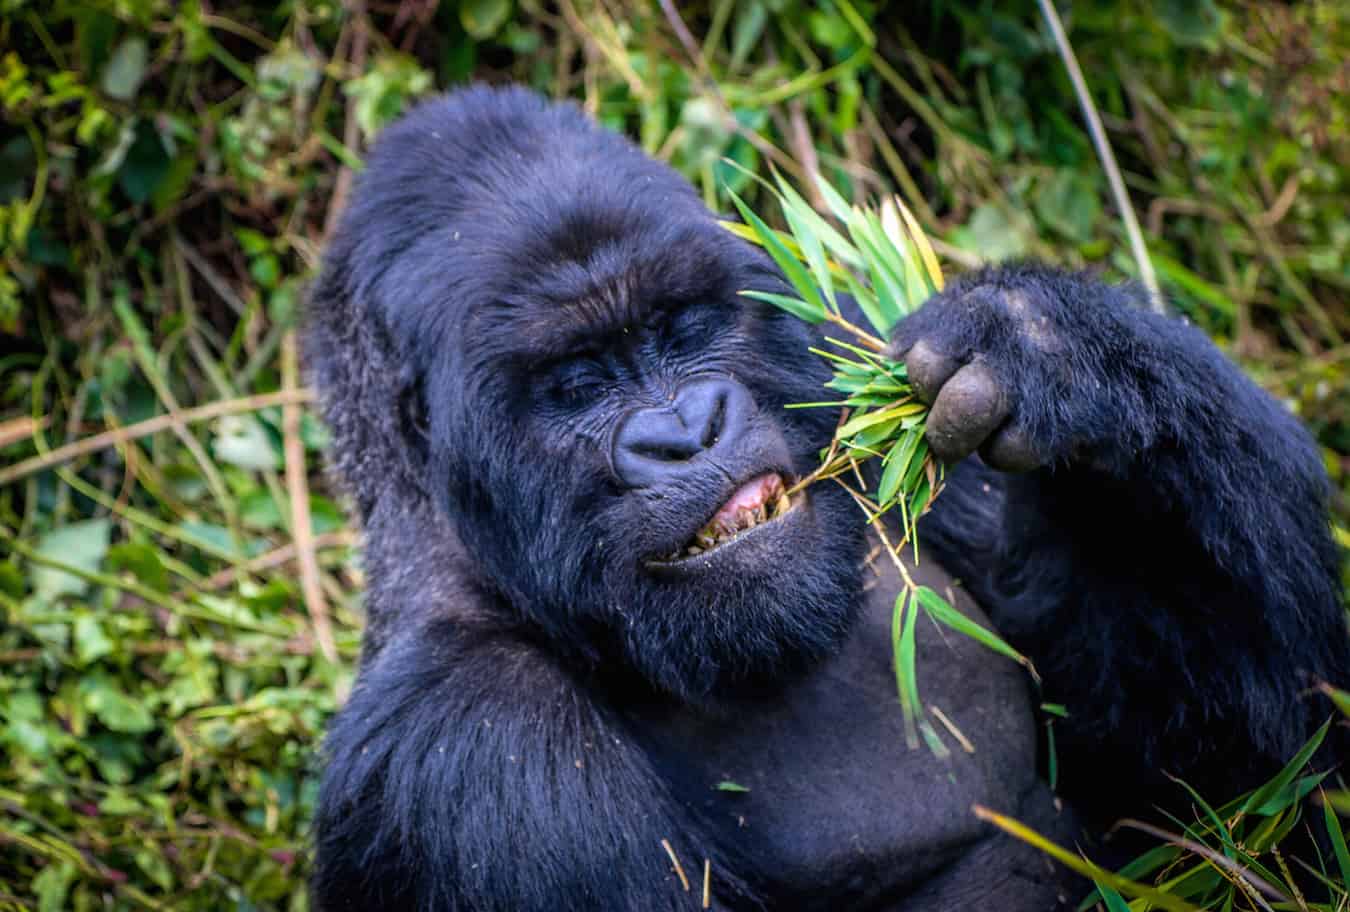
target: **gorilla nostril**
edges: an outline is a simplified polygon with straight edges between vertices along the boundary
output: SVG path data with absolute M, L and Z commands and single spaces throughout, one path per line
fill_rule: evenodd
M 639 442 L 633 444 L 628 447 L 630 451 L 637 455 L 656 460 L 670 462 L 677 462 L 689 459 L 701 451 L 702 447 L 682 447 L 675 445 L 651 444 Z
M 703 436 L 700 442 L 704 449 L 710 449 L 717 443 L 722 433 L 726 413 L 727 397 L 726 392 L 718 392 L 713 411 L 706 424 Z

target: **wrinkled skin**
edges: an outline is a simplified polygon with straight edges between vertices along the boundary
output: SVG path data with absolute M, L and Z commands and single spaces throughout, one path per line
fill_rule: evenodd
M 758 497 L 813 469 L 838 415 L 783 406 L 818 399 L 829 370 L 806 350 L 821 339 L 813 328 L 737 292 L 785 289 L 764 255 L 723 231 L 684 180 L 574 110 L 517 90 L 471 89 L 424 105 L 382 135 L 329 250 L 308 310 L 305 354 L 334 435 L 332 463 L 356 502 L 366 533 L 369 625 L 352 700 L 332 722 L 316 825 L 315 903 L 322 910 L 696 909 L 706 859 L 713 909 L 1051 909 L 1071 894 L 1041 858 L 972 817 L 973 802 L 1014 814 L 1061 840 L 1084 838 L 1118 814 L 1176 800 L 1164 770 L 1222 797 L 1275 770 L 1328 711 L 1303 691 L 1316 678 L 1345 683 L 1348 659 L 1321 467 L 1307 433 L 1191 328 L 1140 309 L 1135 291 L 1030 264 L 966 275 L 897 327 L 890 345 L 932 406 L 930 445 L 954 465 L 948 489 L 921 526 L 925 563 L 908 569 L 1032 656 L 1045 679 L 1045 697 L 1071 709 L 1058 728 L 1062 794 L 1080 814 L 1058 810 L 1038 772 L 1035 708 L 1020 670 L 968 641 L 920 624 L 920 693 L 972 743 L 943 759 L 905 746 L 891 663 L 890 608 L 899 584 L 894 569 L 867 563 L 868 539 L 846 491 L 820 484 L 751 522 Z M 719 516 L 755 527 L 710 550 L 685 551 Z M 685 892 L 662 842 L 694 884 Z

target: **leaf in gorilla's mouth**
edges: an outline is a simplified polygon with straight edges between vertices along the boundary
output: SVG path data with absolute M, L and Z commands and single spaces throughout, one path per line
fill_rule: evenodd
M 754 478 L 735 490 L 704 527 L 699 530 L 691 540 L 665 558 L 671 561 L 699 555 L 713 550 L 733 540 L 748 531 L 785 515 L 794 505 L 782 476 L 774 471 Z

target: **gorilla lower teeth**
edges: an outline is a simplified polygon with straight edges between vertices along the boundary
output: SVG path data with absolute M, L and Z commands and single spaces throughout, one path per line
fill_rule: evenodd
M 778 519 L 791 509 L 791 500 L 779 484 L 772 489 L 767 501 L 753 508 L 742 508 L 733 516 L 721 516 L 715 519 L 697 533 L 692 541 L 681 549 L 671 553 L 666 559 L 672 561 L 687 557 L 691 557 L 710 552 L 718 547 L 731 541 L 741 533 L 754 528 L 772 519 Z

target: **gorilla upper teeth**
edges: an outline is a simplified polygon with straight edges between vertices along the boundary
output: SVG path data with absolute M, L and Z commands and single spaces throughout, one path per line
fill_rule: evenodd
M 697 533 L 689 544 L 667 556 L 667 561 L 696 556 L 712 550 L 732 540 L 742 533 L 771 520 L 781 517 L 793 507 L 792 499 L 785 493 L 781 480 L 775 476 L 765 487 L 769 497 L 766 501 L 755 506 L 736 510 L 733 516 L 719 514 Z

